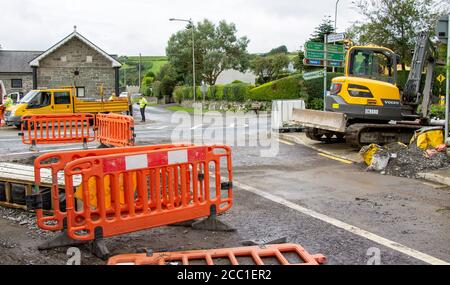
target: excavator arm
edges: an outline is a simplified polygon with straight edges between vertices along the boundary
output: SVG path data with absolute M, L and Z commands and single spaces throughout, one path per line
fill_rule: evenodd
M 434 43 L 430 39 L 428 32 L 421 32 L 417 38 L 413 58 L 411 64 L 411 68 L 408 79 L 403 90 L 401 98 L 403 105 L 417 106 L 421 105 L 420 116 L 422 118 L 428 118 L 431 101 L 434 78 L 434 75 L 437 53 Z M 427 71 L 425 84 L 422 93 L 420 93 L 420 89 L 422 73 L 427 64 Z

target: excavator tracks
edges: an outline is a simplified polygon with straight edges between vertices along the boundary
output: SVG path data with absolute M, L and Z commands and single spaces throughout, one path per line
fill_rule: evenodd
M 354 124 L 349 126 L 346 130 L 345 137 L 346 142 L 354 147 L 362 147 L 362 146 L 374 143 L 381 145 L 396 142 L 401 142 L 407 144 L 410 142 L 414 132 L 424 126 L 419 125 L 415 125 L 397 124 L 393 125 L 385 124 Z

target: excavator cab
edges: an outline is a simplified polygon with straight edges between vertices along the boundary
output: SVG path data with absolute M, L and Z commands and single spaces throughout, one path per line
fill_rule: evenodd
M 377 47 L 353 47 L 349 52 L 347 61 L 346 74 L 347 77 L 351 76 L 360 77 L 376 80 L 387 82 L 393 84 L 395 84 L 397 80 L 397 63 L 399 60 L 399 56 L 387 48 Z

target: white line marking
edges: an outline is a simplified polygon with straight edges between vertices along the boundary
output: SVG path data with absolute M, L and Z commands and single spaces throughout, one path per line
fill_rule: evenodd
M 153 126 L 150 126 L 146 127 L 146 129 L 155 130 L 162 130 L 168 128 L 168 126 L 158 126 L 160 127 Z
M 432 265 L 449 265 L 450 263 L 429 255 L 395 242 L 372 233 L 352 225 L 346 223 L 336 219 L 303 207 L 277 196 L 265 192 L 244 184 L 234 181 L 233 184 L 246 191 L 250 192 L 287 207 L 312 217 L 330 224 L 336 227 L 343 229 L 361 237 L 365 238 L 414 258 Z
M 197 125 L 191 128 L 191 130 L 194 130 L 199 128 L 203 126 L 203 124 L 198 124 L 200 125 Z

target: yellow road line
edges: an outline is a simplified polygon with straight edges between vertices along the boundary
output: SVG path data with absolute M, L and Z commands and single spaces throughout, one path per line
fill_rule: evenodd
M 321 156 L 334 160 L 347 164 L 353 164 L 353 162 L 348 160 L 343 159 L 330 155 L 323 153 L 317 153 Z
M 284 144 L 292 146 L 295 144 L 281 139 L 278 139 L 278 141 Z

